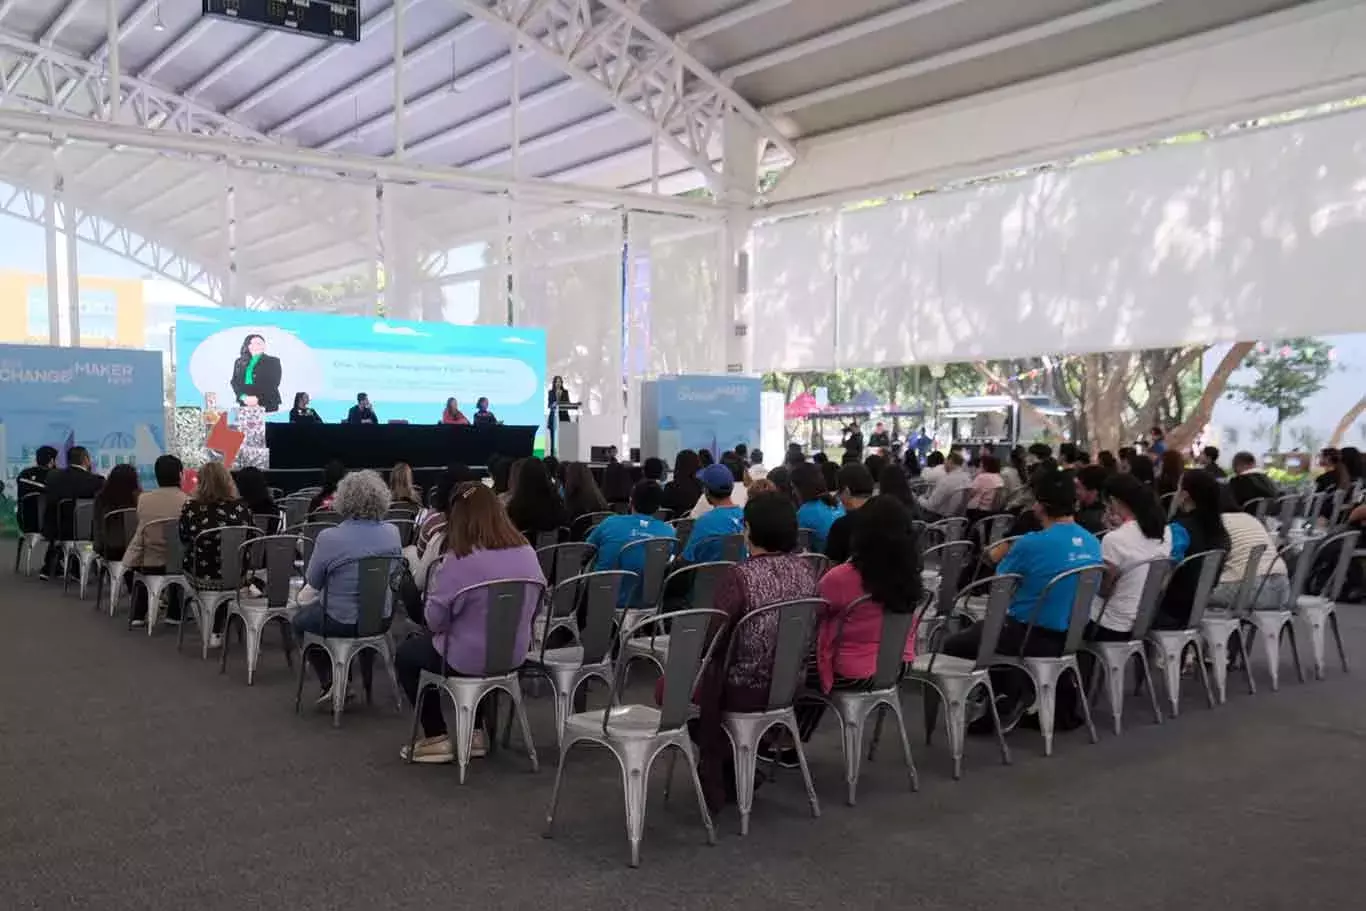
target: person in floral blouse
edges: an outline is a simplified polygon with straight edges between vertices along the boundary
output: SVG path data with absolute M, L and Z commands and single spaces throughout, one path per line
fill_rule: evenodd
M 204 532 L 228 526 L 253 526 L 253 518 L 249 507 L 240 497 L 230 474 L 221 462 L 209 462 L 200 469 L 197 489 L 182 509 L 179 521 L 179 534 L 185 549 L 184 570 L 198 589 L 226 589 L 236 587 L 239 580 L 222 580 L 222 556 L 220 550 L 221 538 L 216 535 L 199 538 Z M 221 607 L 215 614 L 210 646 L 219 648 L 226 607 Z

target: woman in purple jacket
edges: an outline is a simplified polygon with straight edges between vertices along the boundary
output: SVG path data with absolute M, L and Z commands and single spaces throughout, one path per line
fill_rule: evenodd
M 481 483 L 466 483 L 453 492 L 446 530 L 447 550 L 432 578 L 425 605 L 427 633 L 406 640 L 396 652 L 396 668 L 399 681 L 410 702 L 415 704 L 422 670 L 456 676 L 478 676 L 484 673 L 487 596 L 482 592 L 456 597 L 462 590 L 494 580 L 525 579 L 545 581 L 535 551 L 510 520 L 495 494 Z M 448 736 L 437 693 L 432 691 L 423 701 L 421 716 L 423 735 L 413 750 L 412 761 L 422 763 L 450 763 L 455 759 L 454 744 Z M 522 607 L 514 647 L 515 655 L 525 654 L 530 646 L 532 622 L 540 601 L 530 586 Z M 482 757 L 488 749 L 481 717 L 477 716 L 471 756 Z M 407 760 L 409 749 L 405 746 L 400 754 Z

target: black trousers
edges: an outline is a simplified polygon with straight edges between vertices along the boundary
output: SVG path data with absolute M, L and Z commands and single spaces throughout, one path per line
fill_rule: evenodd
M 400 645 L 395 656 L 395 667 L 399 683 L 410 703 L 416 706 L 420 679 L 422 671 L 456 677 L 459 673 L 448 666 L 443 657 L 435 648 L 432 633 L 424 633 L 408 639 Z M 448 731 L 442 712 L 442 701 L 438 692 L 428 692 L 423 701 L 420 718 L 424 736 L 428 738 L 446 736 Z M 480 703 L 475 715 L 475 727 L 485 727 L 485 706 L 490 704 L 486 701 Z
M 133 588 L 133 569 L 125 571 L 124 585 L 132 591 L 132 620 L 145 620 L 148 615 L 148 593 L 144 587 Z M 179 621 L 181 617 L 181 592 L 178 586 L 167 589 L 166 597 L 168 601 L 166 616 L 168 620 Z M 144 575 L 166 575 L 165 566 L 149 566 L 136 568 Z
M 797 719 L 798 733 L 803 742 L 807 742 L 818 727 L 827 707 L 824 703 L 816 701 L 802 701 L 794 704 L 794 713 Z M 836 673 L 831 690 L 867 688 L 870 684 L 871 678 L 856 679 L 842 677 Z M 806 684 L 810 689 L 818 689 L 822 686 L 819 671 L 813 658 L 808 669 Z
M 1061 655 L 1066 637 L 1064 632 L 1036 627 L 1030 632 L 1026 641 L 1027 625 L 1008 617 L 1002 628 L 996 651 L 1002 655 L 1041 657 L 1055 657 Z M 1035 696 L 1032 682 L 1023 670 L 1011 667 L 1001 667 L 991 670 L 991 679 L 1002 721 L 1008 726 L 1031 705 Z M 1055 727 L 1067 730 L 1081 723 L 1076 707 L 1078 692 L 1070 674 L 1059 683 L 1056 702 Z M 976 660 L 984 627 L 979 623 L 946 639 L 940 649 L 943 654 L 969 660 Z

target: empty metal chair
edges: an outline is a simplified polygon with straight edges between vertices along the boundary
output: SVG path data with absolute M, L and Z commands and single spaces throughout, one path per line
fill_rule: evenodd
M 639 637 L 653 625 L 669 629 L 672 643 L 664 674 L 663 698 L 661 707 L 621 703 L 623 674 L 619 658 L 611 700 L 606 709 L 572 714 L 566 719 L 555 782 L 547 813 L 546 837 L 551 837 L 568 754 L 577 745 L 589 741 L 609 749 L 621 767 L 631 865 L 638 866 L 644 822 L 649 774 L 655 759 L 669 748 L 680 751 L 687 761 L 709 843 L 715 843 L 715 833 L 698 776 L 695 751 L 685 725 L 692 715 L 692 688 L 712 656 L 718 638 L 711 628 L 727 621 L 727 614 L 716 610 L 692 609 L 645 617 L 621 631 L 622 642 Z
M 258 578 L 263 577 L 264 591 L 261 597 L 243 596 L 242 588 L 236 590 L 225 619 L 220 673 L 226 673 L 232 621 L 236 617 L 241 624 L 246 651 L 246 677 L 248 686 L 252 685 L 259 658 L 262 635 L 268 623 L 275 620 L 280 624 L 283 646 L 287 664 L 292 668 L 292 636 L 291 621 L 298 608 L 295 600 L 297 589 L 293 584 L 298 538 L 292 534 L 261 537 L 246 541 L 240 547 L 239 564 L 256 569 Z
M 1011 760 L 998 713 L 989 671 L 1008 610 L 1021 577 L 1011 574 L 991 577 L 974 582 L 959 593 L 959 599 L 965 601 L 980 592 L 987 592 L 987 605 L 977 657 L 971 660 L 931 652 L 917 655 L 907 671 L 907 680 L 920 684 L 923 692 L 926 745 L 931 744 L 940 701 L 946 706 L 945 720 L 953 762 L 953 778 L 960 779 L 967 723 L 966 708 L 969 699 L 978 688 L 985 689 L 985 702 L 992 716 L 1003 764 L 1009 764 Z
M 948 624 L 952 615 L 963 567 L 971 560 L 973 546 L 970 541 L 958 540 L 928 548 L 923 555 L 922 581 L 926 593 L 935 607 L 926 614 L 918 629 L 923 641 L 929 643 L 930 650 L 937 648 L 937 643 L 950 631 Z
M 903 656 L 915 617 L 913 613 L 896 613 L 883 611 L 875 673 L 866 688 L 834 689 L 828 694 L 808 689 L 798 696 L 798 702 L 815 701 L 824 703 L 834 710 L 841 726 L 848 805 L 855 805 L 863 748 L 864 733 L 868 718 L 877 711 L 879 724 L 884 712 L 890 712 L 897 722 L 911 791 L 918 791 L 918 778 L 909 744 L 900 698 L 899 684 L 904 672 Z M 838 654 L 846 618 L 856 609 L 872 599 L 866 595 L 849 605 L 838 620 L 832 651 Z
M 301 645 L 294 710 L 299 711 L 309 649 L 319 648 L 327 652 L 332 664 L 332 710 L 334 727 L 339 727 L 348 689 L 351 664 L 356 657 L 366 651 L 377 652 L 388 675 L 398 710 L 402 712 L 402 696 L 395 673 L 392 649 L 387 633 L 391 613 L 392 593 L 396 589 L 402 557 L 373 556 L 337 562 L 329 568 L 319 597 L 325 616 L 327 612 L 329 585 L 339 572 L 355 567 L 358 579 L 359 605 L 355 637 L 342 637 L 305 633 Z M 372 699 L 371 682 L 362 673 L 367 703 Z
M 103 550 L 123 552 L 132 541 L 138 525 L 137 512 L 135 508 L 112 510 L 103 517 L 100 538 Z M 105 591 L 105 580 L 108 579 L 109 616 L 113 616 L 122 593 L 124 578 L 124 565 L 122 560 L 109 560 L 96 552 L 95 557 L 95 584 L 96 594 L 95 611 L 100 609 Z
M 1226 554 L 1223 550 L 1216 549 L 1190 555 L 1176 566 L 1172 573 L 1172 580 L 1186 568 L 1200 567 L 1189 618 L 1184 628 L 1172 630 L 1156 629 L 1150 630 L 1148 635 L 1156 664 L 1163 677 L 1164 687 L 1172 718 L 1178 717 L 1179 711 L 1181 674 L 1183 657 L 1187 649 L 1194 648 L 1196 652 L 1195 665 L 1206 691 L 1208 705 L 1213 708 L 1215 704 L 1215 697 L 1206 666 L 1205 641 L 1201 633 L 1203 620 L 1211 592 L 1219 577 Z
M 573 711 L 574 700 L 580 688 L 591 679 L 599 679 L 611 686 L 613 682 L 612 649 L 618 600 L 622 588 L 633 584 L 636 574 L 619 570 L 588 573 L 567 579 L 557 585 L 548 598 L 547 634 L 523 665 L 520 672 L 525 676 L 544 677 L 551 682 L 555 697 L 557 739 L 562 740 L 565 721 Z M 573 625 L 577 645 L 547 648 L 548 633 L 564 622 Z M 577 625 L 580 610 L 584 621 L 582 629 Z
M 280 513 L 253 513 L 252 518 L 253 524 L 262 535 L 268 536 L 277 535 L 282 527 L 282 519 Z
M 1297 646 L 1294 619 L 1294 607 L 1305 590 L 1318 551 L 1318 541 L 1311 539 L 1304 542 L 1299 554 L 1291 580 L 1287 603 L 1275 609 L 1257 608 L 1260 601 L 1260 587 L 1252 601 L 1253 609 L 1246 615 L 1246 621 L 1262 644 L 1273 693 L 1279 690 L 1280 644 L 1283 636 L 1289 637 L 1292 658 L 1299 682 L 1305 682 Z M 1298 549 L 1297 545 L 1287 545 L 1277 553 L 1282 560 L 1288 558 Z M 1263 587 L 1267 577 L 1263 577 Z
M 722 723 L 732 745 L 741 835 L 747 834 L 753 804 L 758 748 L 764 735 L 774 727 L 785 728 L 791 735 L 813 817 L 820 817 L 819 804 L 805 756 L 793 706 L 799 687 L 805 682 L 807 665 L 821 608 L 829 606 L 824 600 L 813 598 L 780 602 L 753 610 L 741 617 L 730 630 L 728 649 L 723 666 L 728 677 L 739 644 L 757 641 L 761 637 L 748 631 L 772 627 L 773 650 L 761 659 L 762 665 L 771 668 L 768 689 L 763 709 L 751 712 L 724 712 Z
M 1356 529 L 1329 536 L 1320 542 L 1316 554 L 1331 553 L 1330 548 L 1336 546 L 1338 551 L 1336 564 L 1326 586 L 1318 594 L 1300 594 L 1292 604 L 1296 612 L 1306 620 L 1309 630 L 1315 677 L 1322 680 L 1325 674 L 1326 633 L 1331 628 L 1344 674 L 1349 668 L 1338 624 L 1336 605 L 1347 577 L 1360 533 Z
M 237 597 L 237 592 L 247 581 L 247 568 L 242 560 L 244 543 L 261 535 L 255 526 L 226 526 L 205 531 L 197 535 L 191 545 L 192 555 L 214 538 L 218 539 L 220 559 L 220 575 L 213 579 L 199 579 L 187 574 L 186 612 L 177 634 L 177 651 L 182 647 L 186 620 L 193 618 L 198 628 L 201 641 L 201 657 L 206 660 L 210 648 L 215 615 L 220 607 L 224 607 Z
M 285 524 L 287 528 L 293 528 L 302 525 L 307 521 L 310 502 L 310 498 L 297 495 L 286 499 L 280 503 L 285 517 Z
M 1044 587 L 1038 598 L 1018 655 L 995 655 L 991 664 L 1020 668 L 1029 676 L 1036 690 L 1039 721 L 1046 757 L 1052 754 L 1058 685 L 1064 674 L 1071 672 L 1076 682 L 1078 706 L 1082 714 L 1092 743 L 1099 741 L 1092 719 L 1076 654 L 1082 644 L 1093 600 L 1100 588 L 1103 571 L 1098 565 L 1074 569 L 1054 576 Z M 1039 611 L 1055 588 L 1070 584 L 1075 586 L 1068 626 L 1061 653 L 1057 656 L 1031 656 L 1025 654 Z
M 37 491 L 23 494 L 19 499 L 16 509 L 16 517 L 19 528 L 19 538 L 15 556 L 14 571 L 18 574 L 22 562 L 25 575 L 32 575 L 34 555 L 39 543 L 43 540 L 41 531 L 43 504 L 43 493 Z
M 138 585 L 147 591 L 148 602 L 146 624 L 148 635 L 152 634 L 157 623 L 163 595 L 178 589 L 183 600 L 189 586 L 183 571 L 184 546 L 179 536 L 179 519 L 169 518 L 148 523 L 143 529 L 144 539 L 156 540 L 159 536 L 163 543 L 166 560 L 164 573 L 159 574 L 134 571 L 130 592 L 134 594 Z M 130 609 L 129 620 L 129 629 L 133 629 L 134 617 Z
M 716 589 L 724 575 L 734 564 L 730 562 L 710 562 L 690 565 L 674 572 L 669 577 L 670 607 L 683 608 L 709 609 L 713 607 Z M 621 645 L 622 667 L 628 669 L 633 660 L 638 659 L 649 661 L 662 673 L 668 654 L 670 639 L 667 629 L 656 626 L 650 628 L 649 635 L 634 639 L 623 640 Z M 683 603 L 673 604 L 675 591 Z
M 1218 704 L 1225 704 L 1227 697 L 1227 685 L 1230 639 L 1234 642 L 1239 666 L 1246 675 L 1250 695 L 1256 692 L 1246 640 L 1240 633 L 1252 605 L 1252 600 L 1258 588 L 1259 568 L 1268 545 L 1257 545 L 1250 549 L 1244 572 L 1231 610 L 1224 612 L 1206 612 L 1200 625 L 1205 647 L 1213 673 L 1214 690 Z
M 523 608 L 529 598 L 541 604 L 545 594 L 544 582 L 531 579 L 508 579 L 482 583 L 462 589 L 451 600 L 451 609 L 478 593 L 487 598 L 483 669 L 480 676 L 450 675 L 423 670 L 420 675 L 417 698 L 414 705 L 408 756 L 410 763 L 418 737 L 418 728 L 423 699 L 448 695 L 456 710 L 455 749 L 461 785 L 465 782 L 472 749 L 475 720 L 479 704 L 487 697 L 497 692 L 506 692 L 512 700 L 512 711 L 519 721 L 532 770 L 539 771 L 539 765 L 520 687 L 519 674 L 527 655 L 516 651 L 517 640 L 523 620 Z M 448 641 L 439 652 L 451 654 Z M 452 624 L 447 622 L 445 635 L 449 637 Z M 496 717 L 490 727 L 496 734 Z
M 582 542 L 569 542 L 537 548 L 538 559 L 547 582 L 553 587 L 570 578 L 582 574 L 592 561 L 596 553 L 596 548 L 592 545 Z
M 1126 641 L 1089 641 L 1081 647 L 1095 659 L 1088 687 L 1089 698 L 1094 701 L 1098 698 L 1102 681 L 1104 682 L 1115 735 L 1121 735 L 1126 673 L 1131 660 L 1137 660 L 1142 681 L 1146 681 L 1155 721 L 1159 725 L 1164 719 L 1156 694 L 1157 690 L 1146 653 L 1147 635 L 1156 616 L 1171 569 L 1171 560 L 1164 556 L 1142 562 L 1130 568 L 1127 573 L 1144 573 L 1144 579 L 1134 620 Z M 1096 620 L 1097 625 L 1104 619 L 1104 610 Z

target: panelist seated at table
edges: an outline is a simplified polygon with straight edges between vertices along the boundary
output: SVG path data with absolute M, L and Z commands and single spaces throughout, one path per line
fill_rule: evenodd
M 295 394 L 293 406 L 289 413 L 289 423 L 317 424 L 323 421 L 314 409 L 310 407 L 310 398 L 308 393 L 300 391 Z
M 469 425 L 469 420 L 458 407 L 458 402 L 455 397 L 451 397 L 446 400 L 446 404 L 439 422 L 445 425 Z
M 379 420 L 366 393 L 359 393 L 357 397 L 357 404 L 350 409 L 346 423 L 351 424 L 378 424 Z
M 471 422 L 476 426 L 493 425 L 499 423 L 496 417 L 490 410 L 490 403 L 488 397 L 481 397 L 477 400 L 476 407 L 476 411 Z

